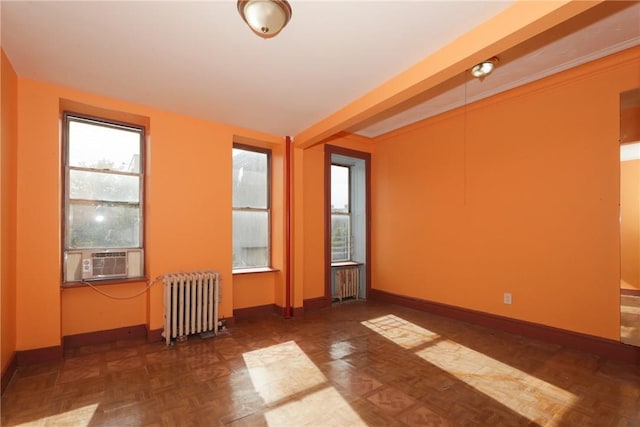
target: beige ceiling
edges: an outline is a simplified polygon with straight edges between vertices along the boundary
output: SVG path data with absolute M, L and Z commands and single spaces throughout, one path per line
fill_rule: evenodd
M 1 44 L 19 76 L 50 82 L 218 122 L 279 135 L 298 135 L 431 55 L 437 54 L 457 39 L 512 6 L 513 1 L 329 1 L 292 0 L 293 19 L 278 37 L 265 41 L 252 33 L 238 15 L 235 1 L 111 2 L 1 1 Z M 365 136 L 375 136 L 463 104 L 470 102 L 629 47 L 640 44 L 640 2 L 605 2 L 550 30 L 497 54 L 501 62 L 496 72 L 480 83 L 460 73 L 383 113 L 347 128 Z

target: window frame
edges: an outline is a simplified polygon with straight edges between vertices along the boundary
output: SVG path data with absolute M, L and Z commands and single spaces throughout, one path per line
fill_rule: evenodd
M 324 270 L 324 294 L 313 303 L 315 307 L 330 307 L 332 303 L 332 277 L 331 248 L 330 197 L 331 175 L 330 165 L 334 162 L 333 156 L 338 156 L 362 161 L 361 168 L 353 170 L 362 186 L 363 203 L 362 210 L 364 230 L 361 231 L 364 245 L 363 263 L 360 267 L 364 274 L 364 293 L 363 298 L 367 298 L 371 293 L 372 261 L 372 249 L 374 245 L 371 238 L 372 222 L 373 220 L 371 190 L 372 153 L 361 151 L 326 143 L 324 147 L 323 180 L 323 205 L 324 237 L 323 248 Z M 358 197 L 358 191 L 353 191 L 354 195 Z
M 232 189 L 232 225 L 233 223 L 233 214 L 235 211 L 250 212 L 267 212 L 267 265 L 261 266 L 243 266 L 237 267 L 233 265 L 233 253 L 232 256 L 232 273 L 240 273 L 258 271 L 270 271 L 273 269 L 272 264 L 272 213 L 271 209 L 272 203 L 272 150 L 265 148 L 234 142 L 231 149 L 235 149 L 258 153 L 266 155 L 267 163 L 266 175 L 267 181 L 266 188 L 266 208 L 256 208 L 247 206 L 243 207 L 236 207 L 233 202 L 233 193 L 234 189 Z M 233 159 L 232 155 L 232 173 L 234 168 Z M 232 226 L 232 235 L 233 233 L 233 224 Z
M 61 282 L 63 286 L 67 286 L 82 283 L 82 278 L 78 281 L 67 281 L 66 274 L 67 264 L 67 254 L 76 252 L 93 251 L 106 251 L 124 249 L 136 249 L 145 254 L 146 200 L 146 145 L 147 131 L 146 126 L 64 110 L 62 114 L 61 138 L 62 144 L 61 150 L 62 160 L 61 177 L 62 181 L 61 208 L 61 256 Z M 70 198 L 70 170 L 74 170 L 124 176 L 137 176 L 139 180 L 139 192 L 138 203 L 106 201 L 102 203 L 111 203 L 124 206 L 137 206 L 139 210 L 138 219 L 140 224 L 139 229 L 138 246 L 124 246 L 81 248 L 71 248 L 69 218 L 71 201 L 75 199 Z M 120 171 L 114 171 L 91 168 L 75 167 L 70 165 L 69 157 L 70 153 L 69 126 L 72 121 L 110 128 L 127 130 L 139 133 L 139 171 L 135 173 L 124 173 Z M 90 281 L 100 284 L 119 283 L 130 281 L 138 282 L 146 277 L 146 263 L 143 254 L 140 276 L 117 278 L 95 278 Z M 101 202 L 98 200 L 76 199 L 87 202 Z
M 330 207 L 331 225 L 330 235 L 332 236 L 331 241 L 331 263 L 349 262 L 353 261 L 352 238 L 352 170 L 350 165 L 342 164 L 338 162 L 332 162 L 330 167 L 336 166 L 346 168 L 347 172 L 347 205 L 348 207 L 347 212 L 345 212 L 331 208 Z M 348 227 L 349 233 L 347 237 L 347 251 L 348 255 L 346 259 L 334 260 L 333 257 L 333 216 L 336 215 L 348 218 L 349 228 Z M 332 197 L 331 190 L 330 192 L 330 197 Z

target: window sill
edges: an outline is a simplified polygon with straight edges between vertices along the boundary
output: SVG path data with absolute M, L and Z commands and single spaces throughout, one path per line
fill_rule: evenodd
M 346 261 L 342 262 L 337 262 L 331 263 L 331 267 L 340 267 L 359 266 L 364 264 L 360 262 L 350 261 Z
M 233 275 L 247 274 L 260 273 L 276 272 L 280 271 L 280 270 L 269 267 L 260 267 L 256 268 L 236 269 L 232 270 Z
M 148 278 L 144 277 L 138 277 L 134 278 L 112 279 L 97 280 L 87 281 L 90 285 L 95 286 L 111 285 L 115 285 L 135 283 L 148 283 Z M 89 285 L 83 282 L 68 282 L 61 284 L 61 288 L 65 289 L 68 288 L 88 287 Z

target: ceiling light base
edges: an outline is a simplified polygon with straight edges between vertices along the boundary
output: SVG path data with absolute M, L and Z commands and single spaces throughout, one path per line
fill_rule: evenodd
M 490 74 L 498 63 L 499 59 L 495 56 L 474 66 L 470 70 L 471 75 L 476 78 L 482 80 Z
M 242 18 L 253 32 L 259 36 L 265 39 L 271 38 L 277 35 L 287 24 L 291 18 L 292 14 L 292 10 L 290 4 L 285 0 L 238 0 L 237 5 L 238 11 Z

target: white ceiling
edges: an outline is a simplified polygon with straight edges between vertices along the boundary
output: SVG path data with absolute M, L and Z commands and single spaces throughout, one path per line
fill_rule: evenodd
M 265 41 L 252 33 L 236 12 L 236 1 L 109 1 L 1 1 L 1 44 L 19 76 L 49 82 L 209 120 L 283 136 L 293 136 L 355 100 L 510 6 L 513 1 L 318 1 L 292 0 L 293 16 L 288 26 L 276 37 Z M 495 52 L 502 59 L 496 72 L 483 81 L 467 81 L 468 102 L 640 43 L 640 2 L 605 2 L 568 22 L 506 52 Z M 386 114 L 352 129 L 362 135 L 374 136 L 462 104 L 466 77 L 461 75 L 394 111 L 405 110 L 395 115 Z

